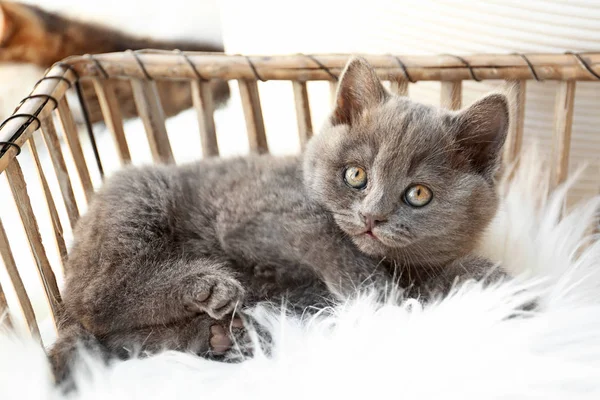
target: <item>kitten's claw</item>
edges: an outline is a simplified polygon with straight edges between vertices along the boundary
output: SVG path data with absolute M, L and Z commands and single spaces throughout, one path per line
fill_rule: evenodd
M 184 282 L 182 289 L 182 300 L 185 308 L 194 313 L 205 312 L 215 319 L 220 320 L 226 315 L 232 313 L 237 305 L 243 300 L 244 295 L 244 291 L 238 280 L 226 274 L 205 274 L 191 277 Z

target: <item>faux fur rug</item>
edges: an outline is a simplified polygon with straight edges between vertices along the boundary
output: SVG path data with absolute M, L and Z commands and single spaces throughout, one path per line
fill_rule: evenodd
M 482 245 L 482 253 L 500 261 L 519 278 L 512 282 L 485 288 L 473 283 L 457 288 L 452 295 L 424 308 L 414 300 L 377 304 L 367 294 L 324 315 L 302 320 L 286 318 L 282 313 L 256 309 L 254 315 L 276 340 L 270 356 L 260 353 L 241 363 L 227 364 L 204 360 L 184 353 L 169 352 L 150 358 L 117 363 L 107 368 L 89 357 L 76 378 L 79 391 L 65 395 L 53 386 L 43 352 L 31 342 L 6 334 L 0 338 L 0 398 L 63 399 L 370 399 L 378 398 L 423 399 L 505 399 L 509 398 L 572 399 L 600 399 L 600 242 L 588 235 L 600 203 L 600 196 L 566 211 L 563 204 L 570 185 L 548 194 L 546 170 L 533 151 L 514 173 L 512 181 L 504 186 L 502 208 Z M 535 300 L 540 304 L 538 312 L 522 312 L 522 306 Z

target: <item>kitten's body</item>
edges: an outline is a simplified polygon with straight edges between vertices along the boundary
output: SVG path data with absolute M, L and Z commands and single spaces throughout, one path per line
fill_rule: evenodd
M 209 327 L 237 307 L 267 300 L 286 303 L 301 312 L 308 307 L 320 308 L 373 281 L 384 286 L 393 273 L 386 259 L 363 254 L 338 226 L 328 211 L 308 197 L 303 186 L 301 162 L 297 157 L 281 158 L 261 156 L 231 160 L 211 160 L 183 167 L 167 166 L 125 170 L 111 180 L 96 196 L 88 212 L 79 223 L 74 237 L 78 238 L 69 256 L 64 301 L 65 323 L 61 329 L 72 330 L 74 321 L 97 337 L 110 353 L 119 354 L 137 347 L 150 352 L 166 348 L 187 350 L 202 354 L 209 351 Z M 479 259 L 466 259 L 468 275 L 446 262 L 439 264 L 415 264 L 402 270 L 402 281 L 422 288 L 429 284 L 430 289 L 447 290 L 456 276 L 481 277 L 489 272 L 489 264 Z M 227 302 L 223 310 L 211 310 L 212 317 L 197 312 L 206 311 L 205 306 L 189 307 L 187 296 L 205 297 L 207 290 L 195 287 L 208 276 L 216 278 L 211 284 L 224 286 L 212 295 L 216 302 Z
M 428 295 L 431 290 L 446 292 L 457 278 L 484 278 L 493 273 L 491 263 L 470 255 L 480 236 L 494 214 L 497 202 L 493 179 L 509 118 L 504 96 L 489 96 L 458 114 L 415 103 L 386 92 L 367 63 L 356 59 L 344 72 L 331 122 L 312 139 L 303 158 L 252 157 L 232 160 L 206 160 L 186 167 L 160 166 L 126 170 L 108 182 L 96 196 L 77 229 L 73 248 L 67 264 L 67 281 L 64 302 L 68 330 L 78 323 L 113 352 L 136 345 L 155 351 L 160 347 L 186 349 L 201 353 L 208 350 L 210 324 L 227 324 L 223 317 L 231 313 L 238 301 L 246 304 L 285 297 L 301 308 L 325 303 L 328 298 L 345 298 L 369 281 L 381 287 L 395 274 L 404 288 L 413 286 L 412 294 Z M 427 185 L 433 194 L 426 205 L 417 207 L 407 204 L 406 191 L 415 184 Z M 352 165 L 362 167 L 369 182 L 360 188 L 350 187 L 344 173 Z M 66 333 L 54 354 L 59 358 L 71 339 Z
M 164 346 L 202 353 L 208 351 L 208 317 L 193 318 L 201 311 L 206 311 L 218 320 L 232 311 L 236 301 L 251 304 L 261 300 L 286 301 L 299 309 L 327 304 L 331 291 L 348 294 L 355 288 L 346 282 L 359 282 L 385 274 L 377 269 L 379 261 L 361 253 L 336 225 L 328 212 L 308 197 L 303 189 L 301 163 L 298 158 L 280 158 L 263 156 L 230 160 L 211 160 L 183 167 L 165 166 L 126 170 L 110 181 L 96 196 L 87 214 L 80 221 L 75 233 L 76 241 L 67 264 L 67 281 L 64 303 L 67 318 L 80 323 L 113 352 L 131 346 L 143 336 L 144 348 L 153 350 Z M 172 332 L 189 325 L 190 320 L 195 328 L 178 339 Z M 210 294 L 213 303 L 224 302 L 221 306 L 202 302 Z M 202 286 L 206 279 L 210 280 L 208 289 Z
M 47 11 L 35 6 L 18 3 L 2 2 L 0 6 L 0 61 L 30 63 L 43 68 L 47 68 L 69 56 L 76 55 L 108 53 L 128 50 L 149 49 L 216 52 L 223 52 L 223 46 L 208 43 L 188 41 L 164 41 L 137 37 L 97 24 L 80 21 Z M 193 105 L 189 83 L 172 81 L 156 81 L 165 114 L 170 117 Z M 129 81 L 114 80 L 115 92 L 120 102 L 122 117 L 129 118 L 138 116 Z M 83 80 L 82 85 L 86 99 L 91 121 L 96 122 L 103 120 L 100 106 L 91 82 Z M 217 105 L 223 104 L 229 97 L 229 89 L 226 82 L 216 81 L 211 83 L 214 100 Z

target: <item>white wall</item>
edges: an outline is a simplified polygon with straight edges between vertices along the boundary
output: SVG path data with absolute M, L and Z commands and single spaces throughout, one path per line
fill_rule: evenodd
M 89 21 L 99 22 L 133 34 L 167 39 L 176 38 L 197 38 L 209 39 L 215 42 L 221 42 L 221 27 L 218 0 L 99 0 L 95 1 L 87 0 L 21 0 L 22 2 L 37 5 L 45 9 Z

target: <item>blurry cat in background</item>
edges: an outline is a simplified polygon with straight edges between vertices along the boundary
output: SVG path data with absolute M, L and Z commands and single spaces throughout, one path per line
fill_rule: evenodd
M 14 62 L 32 64 L 45 69 L 65 58 L 73 55 L 94 54 L 142 49 L 152 49 L 215 52 L 223 52 L 222 46 L 207 43 L 190 41 L 167 41 L 136 37 L 102 25 L 80 21 L 47 11 L 35 6 L 11 2 L 0 2 L 0 62 Z M 191 90 L 188 82 L 166 81 L 157 81 L 159 93 L 166 116 L 172 116 L 192 106 Z M 130 84 L 126 81 L 115 80 L 115 89 L 124 119 L 138 116 Z M 96 122 L 103 120 L 100 106 L 91 82 L 82 81 L 82 85 L 91 121 Z M 212 86 L 213 96 L 216 106 L 222 105 L 229 97 L 229 87 L 225 81 L 213 81 Z M 12 99 L 13 108 L 20 99 Z

